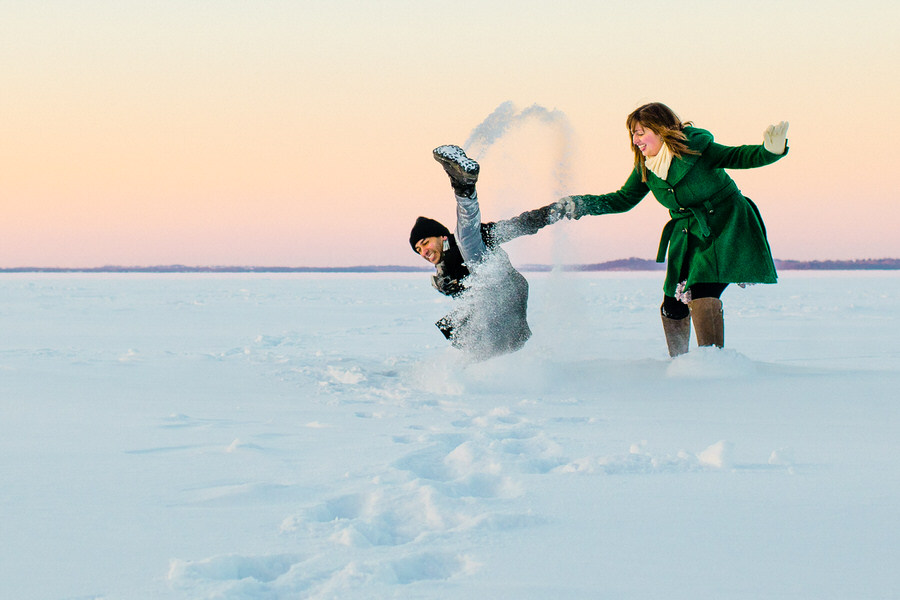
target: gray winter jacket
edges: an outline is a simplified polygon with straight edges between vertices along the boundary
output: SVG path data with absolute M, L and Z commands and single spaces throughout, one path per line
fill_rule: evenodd
M 472 197 L 457 197 L 457 226 L 450 250 L 437 266 L 436 288 L 458 299 L 457 307 L 436 324 L 454 345 L 473 357 L 480 360 L 515 351 L 522 347 L 532 334 L 527 322 L 528 282 L 512 265 L 501 244 L 523 235 L 529 235 L 560 219 L 554 204 L 500 222 L 482 223 L 477 197 L 474 193 Z M 448 285 L 442 290 L 440 281 Z M 458 246 L 458 253 L 452 251 L 454 246 Z

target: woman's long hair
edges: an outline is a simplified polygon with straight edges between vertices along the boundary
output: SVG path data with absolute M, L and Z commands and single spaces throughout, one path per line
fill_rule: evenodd
M 664 104 L 657 102 L 646 104 L 638 108 L 627 117 L 626 121 L 629 137 L 629 143 L 635 155 L 635 167 L 641 169 L 642 181 L 647 181 L 647 170 L 645 164 L 645 157 L 633 143 L 633 134 L 637 125 L 649 129 L 658 135 L 677 158 L 686 154 L 699 154 L 699 152 L 690 149 L 687 144 L 687 139 L 683 131 L 684 127 L 691 126 L 692 122 L 682 122 L 675 112 Z

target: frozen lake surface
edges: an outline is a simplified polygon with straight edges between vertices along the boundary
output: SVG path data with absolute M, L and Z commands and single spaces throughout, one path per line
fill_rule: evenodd
M 526 274 L 531 284 L 530 319 L 534 335 L 521 353 L 467 366 L 433 326 L 452 302 L 433 291 L 425 274 L 323 275 L 1 275 L 0 285 L 0 598 L 31 599 L 486 598 L 499 599 L 896 599 L 900 530 L 900 272 L 782 273 L 779 285 L 726 290 L 726 350 L 696 350 L 675 360 L 668 359 L 659 318 L 662 273 Z

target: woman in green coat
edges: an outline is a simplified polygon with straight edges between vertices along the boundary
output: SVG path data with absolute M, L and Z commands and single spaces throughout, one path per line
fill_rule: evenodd
M 610 194 L 571 196 L 563 199 L 572 218 L 625 212 L 637 205 L 649 192 L 670 212 L 671 220 L 664 226 L 656 262 L 664 262 L 668 246 L 668 260 L 661 314 L 670 355 L 674 357 L 688 351 L 692 319 L 699 346 L 724 346 L 724 320 L 720 296 L 729 283 L 776 283 L 777 277 L 763 222 L 756 205 L 742 194 L 725 169 L 747 169 L 772 164 L 787 154 L 786 135 L 788 124 L 784 121 L 765 130 L 763 144 L 732 147 L 716 144 L 709 132 L 682 122 L 670 108 L 660 103 L 651 103 L 640 107 L 628 116 L 626 123 L 635 156 L 635 167 L 621 189 Z

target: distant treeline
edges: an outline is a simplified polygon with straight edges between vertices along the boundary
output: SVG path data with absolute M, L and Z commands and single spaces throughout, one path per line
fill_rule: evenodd
M 776 267 L 780 269 L 791 270 L 893 270 L 900 269 L 900 259 L 882 258 L 884 259 L 866 259 L 847 261 L 837 261 L 833 260 L 821 261 L 809 261 L 775 260 Z
M 288 267 L 242 266 L 203 266 L 164 265 L 160 266 L 108 266 L 88 268 L 36 267 L 2 268 L 0 273 L 411 273 L 432 271 L 432 266 L 399 266 L 395 265 L 338 267 Z M 883 258 L 877 259 L 809 261 L 775 260 L 776 268 L 783 270 L 900 270 L 900 259 Z M 565 271 L 581 272 L 604 271 L 655 271 L 664 269 L 666 264 L 647 259 L 629 258 L 591 264 L 564 265 L 557 267 L 550 265 L 533 264 L 521 265 L 520 270 L 528 272 L 548 272 L 556 268 Z
M 879 259 L 808 261 L 784 260 L 775 260 L 776 267 L 781 270 L 900 270 L 900 259 L 886 259 Z M 566 271 L 644 271 L 665 270 L 665 263 L 658 263 L 653 260 L 634 258 L 629 258 L 593 264 L 566 265 L 559 268 Z M 527 271 L 551 271 L 554 267 L 546 265 L 526 265 L 521 269 Z
M 429 267 L 409 266 L 363 266 L 341 267 L 307 267 L 231 266 L 196 266 L 174 265 L 160 265 L 156 266 L 107 266 L 86 268 L 40 267 L 0 268 L 0 273 L 163 273 L 335 273 L 422 272 L 434 269 Z

